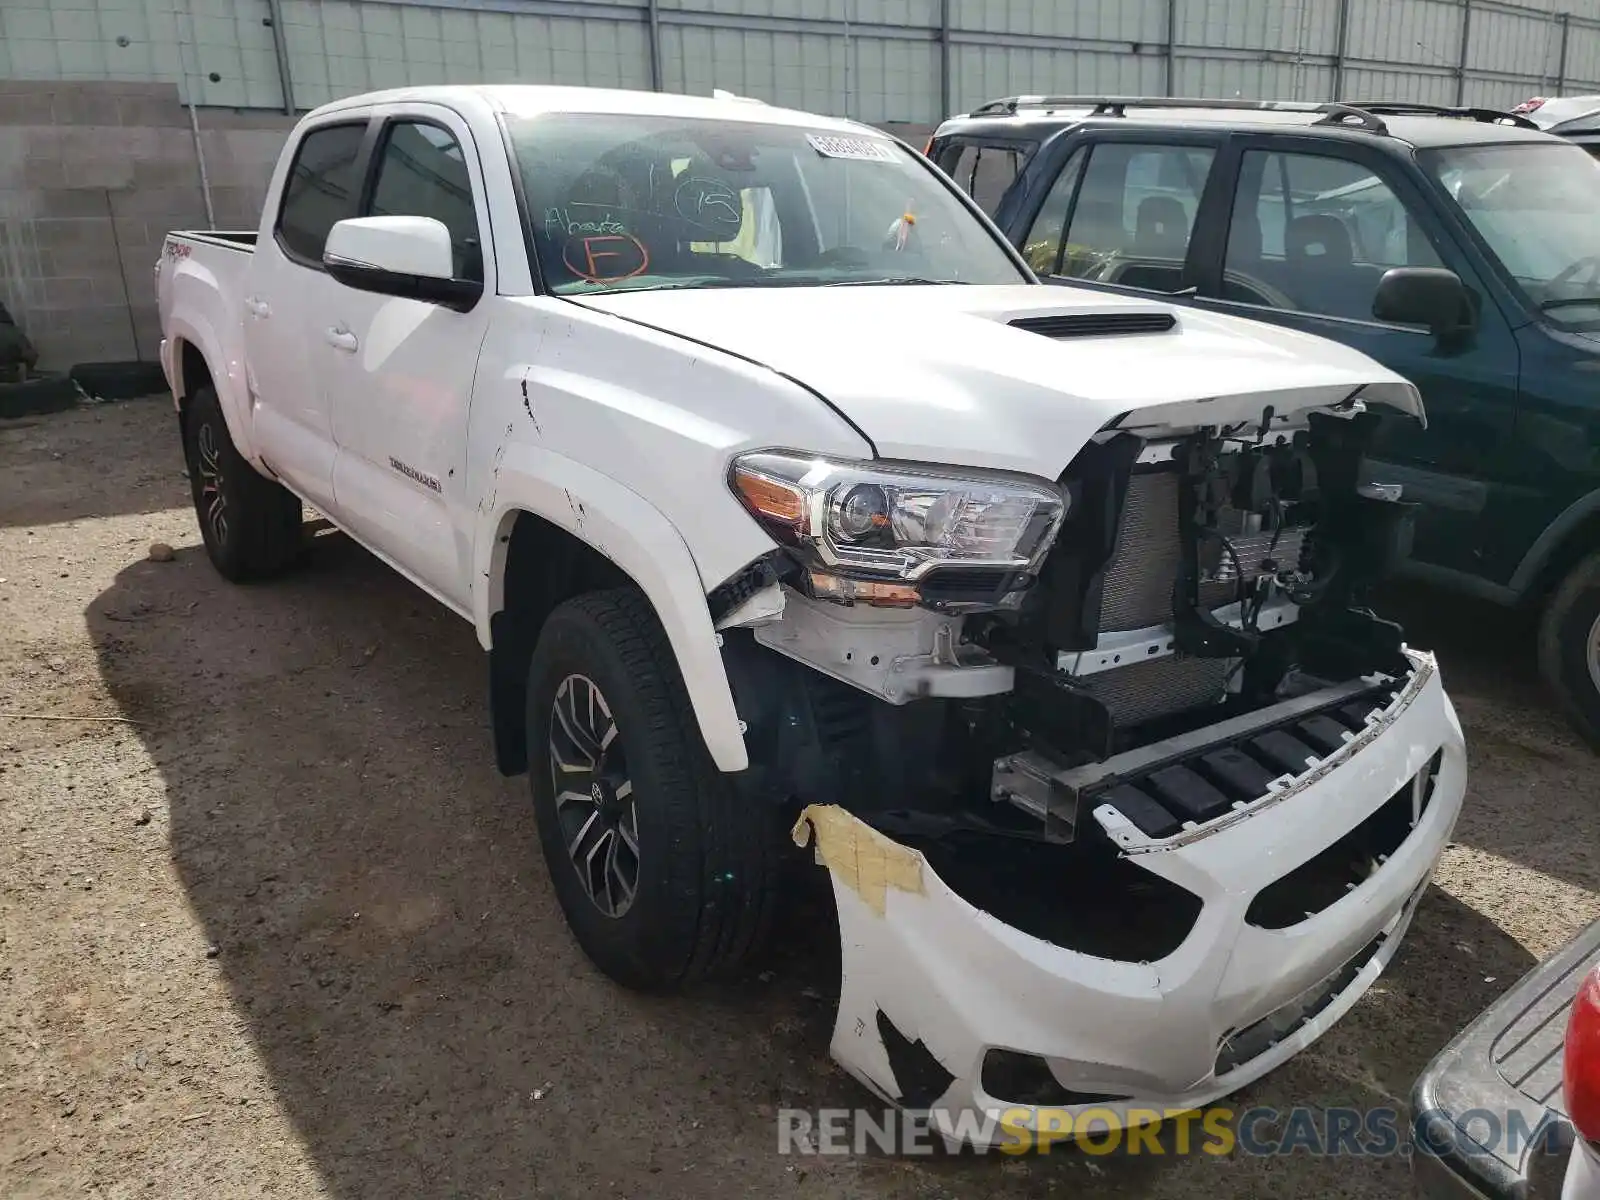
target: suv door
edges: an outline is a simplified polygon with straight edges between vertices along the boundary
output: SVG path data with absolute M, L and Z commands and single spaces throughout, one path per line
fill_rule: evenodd
M 370 117 L 364 113 L 344 114 L 304 132 L 280 188 L 279 208 L 265 220 L 245 277 L 244 324 L 247 383 L 251 400 L 253 437 L 266 464 L 310 503 L 331 515 L 336 515 L 332 485 L 336 450 L 326 393 L 316 372 L 323 338 L 310 319 L 314 304 L 308 302 L 319 289 L 333 286 L 320 261 L 328 232 L 336 221 L 355 214 Z
M 347 529 L 446 602 L 463 611 L 470 603 L 471 527 L 463 504 L 468 416 L 475 374 L 496 287 L 489 218 L 479 157 L 465 120 L 436 105 L 408 105 L 402 110 L 380 109 L 370 174 L 358 216 L 415 215 L 439 219 L 451 233 L 455 276 L 485 283 L 484 297 L 467 313 L 422 301 L 357 290 L 330 279 L 316 304 L 318 351 L 339 452 L 334 467 L 334 489 Z
M 1088 128 L 1052 147 L 1043 173 L 1054 172 L 1047 186 L 1037 178 L 1028 191 L 1039 197 L 1030 214 L 1016 213 L 1008 227 L 1025 231 L 1014 240 L 1039 276 L 1049 282 L 1173 296 L 1193 288 L 1202 244 L 1195 236 L 1222 140 L 1207 131 Z
M 1516 419 L 1518 351 L 1512 328 L 1396 156 L 1353 140 L 1260 135 L 1236 137 L 1219 176 L 1219 202 L 1208 214 L 1207 245 L 1216 249 L 1199 270 L 1199 306 L 1300 329 L 1357 348 L 1416 384 L 1422 392 L 1430 425 L 1425 431 L 1409 418 L 1386 419 L 1372 448 L 1371 475 L 1403 485 L 1406 498 L 1421 503 L 1414 554 L 1423 563 L 1482 575 L 1489 532 L 1485 518 L 1501 480 L 1498 449 L 1511 436 Z M 1442 341 L 1427 329 L 1383 323 L 1372 317 L 1373 296 L 1386 270 L 1407 267 L 1447 267 L 1460 276 L 1474 298 L 1475 328 L 1465 336 Z

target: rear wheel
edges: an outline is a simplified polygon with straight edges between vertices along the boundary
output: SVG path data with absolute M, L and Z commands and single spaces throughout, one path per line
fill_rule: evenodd
M 1600 750 L 1600 552 L 1581 561 L 1566 578 L 1544 609 L 1539 632 L 1539 656 L 1541 673 L 1573 724 L 1595 749 Z
M 235 448 L 214 390 L 207 386 L 194 393 L 185 422 L 185 450 L 193 500 L 207 555 L 220 574 L 234 583 L 266 578 L 281 572 L 293 561 L 302 546 L 303 514 L 300 498 L 258 472 Z
M 559 902 L 581 948 L 604 972 L 622 985 L 643 990 L 663 990 L 730 973 L 756 950 L 770 924 L 780 866 L 777 813 L 740 797 L 709 759 L 667 638 L 644 595 L 630 587 L 583 595 L 560 605 L 544 624 L 530 667 L 527 716 L 530 780 L 543 852 Z

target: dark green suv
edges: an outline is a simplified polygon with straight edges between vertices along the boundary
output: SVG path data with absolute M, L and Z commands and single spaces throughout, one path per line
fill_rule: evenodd
M 998 101 L 941 124 L 926 148 L 931 158 L 973 196 L 1048 282 L 1147 295 L 1290 326 L 1354 346 L 1418 384 L 1427 406 L 1428 427 L 1397 419 L 1384 432 L 1367 467 L 1371 482 L 1397 484 L 1420 506 L 1410 573 L 1497 602 L 1541 607 L 1540 669 L 1581 733 L 1600 748 L 1600 161 L 1510 113 L 1392 104 L 1308 105 L 1171 99 L 1024 97 Z

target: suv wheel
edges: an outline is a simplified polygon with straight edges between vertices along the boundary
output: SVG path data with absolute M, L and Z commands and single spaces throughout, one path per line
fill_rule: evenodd
M 637 589 L 623 588 L 578 597 L 559 606 L 544 624 L 530 666 L 527 719 L 530 783 L 543 854 L 561 907 L 579 945 L 601 970 L 625 987 L 662 991 L 733 971 L 757 949 L 771 922 L 781 845 L 776 811 L 743 800 L 709 759 L 667 638 L 651 606 Z
M 1577 730 L 1600 751 L 1600 552 L 1578 563 L 1544 608 L 1539 635 L 1539 656 L 1541 673 Z
M 185 452 L 194 506 L 207 554 L 217 571 L 230 581 L 241 582 L 269 577 L 282 571 L 297 555 L 302 545 L 303 513 L 300 499 L 279 484 L 261 475 L 238 451 L 231 438 L 217 397 L 211 386 L 196 391 L 185 420 Z

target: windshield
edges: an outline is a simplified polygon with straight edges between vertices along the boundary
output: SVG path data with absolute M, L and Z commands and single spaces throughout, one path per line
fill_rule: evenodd
M 1600 328 L 1600 163 L 1575 145 L 1526 143 L 1438 149 L 1423 153 L 1422 160 L 1520 286 L 1526 297 L 1552 320 L 1564 324 Z
M 507 121 L 544 281 L 553 293 L 568 294 L 647 289 L 913 283 L 1019 283 L 1026 278 L 994 237 L 928 167 L 887 138 L 749 122 L 619 114 L 555 114 Z

